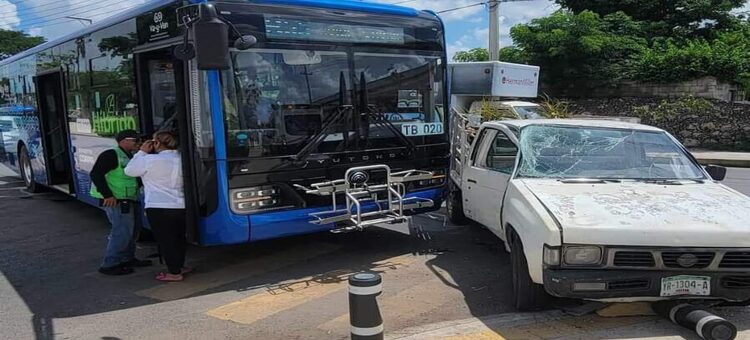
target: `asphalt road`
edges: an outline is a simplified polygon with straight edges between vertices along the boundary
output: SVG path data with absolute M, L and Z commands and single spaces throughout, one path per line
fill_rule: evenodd
M 106 277 L 96 273 L 107 234 L 107 221 L 100 211 L 56 193 L 29 195 L 19 190 L 21 182 L 5 177 L 0 185 L 0 313 L 0 339 L 220 339 L 344 339 L 348 337 L 346 277 L 352 272 L 372 270 L 383 273 L 385 291 L 378 301 L 389 333 L 417 326 L 501 314 L 516 315 L 511 303 L 510 268 L 508 258 L 495 237 L 479 226 L 452 226 L 440 213 L 414 218 L 420 232 L 413 232 L 405 225 L 348 234 L 319 234 L 240 246 L 189 249 L 189 263 L 198 269 L 183 283 L 163 284 L 152 279 L 161 266 L 138 270 L 136 274 L 124 277 Z M 582 320 L 582 327 L 553 328 L 549 338 L 585 338 L 587 332 L 614 330 L 624 327 L 641 333 L 619 333 L 607 337 L 666 336 L 690 336 L 689 332 L 651 318 L 627 318 L 612 322 L 589 317 Z M 750 169 L 730 169 L 726 184 L 750 196 Z M 141 244 L 138 251 L 141 258 L 154 253 L 154 244 Z

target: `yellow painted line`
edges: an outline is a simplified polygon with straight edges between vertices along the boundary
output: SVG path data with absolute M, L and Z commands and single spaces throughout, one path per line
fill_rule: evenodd
M 415 261 L 416 257 L 409 255 L 403 255 L 374 263 L 366 268 L 344 269 L 334 271 L 289 282 L 285 282 L 267 287 L 265 291 L 259 293 L 229 304 L 210 310 L 205 314 L 220 319 L 245 324 L 251 324 L 257 321 L 315 300 L 347 288 L 349 275 L 365 269 L 382 273 L 398 269 Z
M 446 290 L 446 284 L 436 277 L 427 281 L 419 282 L 412 286 L 386 298 L 379 298 L 379 305 L 385 324 L 390 325 L 398 321 L 406 321 L 411 316 L 416 316 L 430 311 L 439 307 L 449 301 L 453 297 L 448 294 L 437 294 L 435 293 Z M 349 328 L 349 314 L 343 314 L 335 318 L 318 326 L 319 329 L 332 332 Z M 461 295 L 460 291 L 456 291 L 456 294 Z
M 506 338 L 502 336 L 491 330 L 487 330 L 481 332 L 456 336 L 451 336 L 443 338 L 438 339 L 451 340 L 506 340 Z
M 178 299 L 187 297 L 209 289 L 218 287 L 247 278 L 260 275 L 292 265 L 308 259 L 334 252 L 342 247 L 332 244 L 315 242 L 308 245 L 292 248 L 281 253 L 271 254 L 249 260 L 239 264 L 231 265 L 214 270 L 210 268 L 198 267 L 196 272 L 192 274 L 183 282 L 166 284 L 158 283 L 153 287 L 136 292 L 137 295 L 163 301 Z
M 604 318 L 593 315 L 589 315 L 581 317 L 567 317 L 556 320 L 500 330 L 494 330 L 507 339 L 554 339 L 566 337 L 582 336 L 591 332 L 617 328 L 639 324 L 649 320 L 654 320 L 650 317 L 633 317 L 611 318 Z

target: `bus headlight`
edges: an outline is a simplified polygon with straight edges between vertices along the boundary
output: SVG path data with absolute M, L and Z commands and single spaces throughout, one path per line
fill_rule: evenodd
M 602 248 L 595 246 L 566 246 L 564 250 L 563 258 L 566 265 L 597 265 L 601 263 L 602 255 Z
M 282 203 L 281 194 L 281 190 L 274 186 L 262 186 L 256 187 L 230 190 L 230 203 L 234 212 L 239 213 L 247 213 L 264 210 L 277 207 Z

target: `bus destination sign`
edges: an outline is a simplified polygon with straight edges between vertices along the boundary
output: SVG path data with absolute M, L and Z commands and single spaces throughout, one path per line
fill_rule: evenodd
M 366 26 L 330 23 L 326 22 L 318 22 L 281 16 L 271 16 L 264 16 L 266 34 L 269 39 L 317 41 L 363 43 L 390 44 L 396 44 L 401 45 L 405 44 L 405 33 L 403 28 Z
M 180 30 L 177 24 L 176 13 L 176 6 L 172 5 L 142 15 L 137 18 L 137 32 L 139 45 L 151 43 L 175 37 L 180 34 Z

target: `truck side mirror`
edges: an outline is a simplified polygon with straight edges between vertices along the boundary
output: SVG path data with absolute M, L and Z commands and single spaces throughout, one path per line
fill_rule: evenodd
M 725 179 L 727 170 L 725 167 L 716 165 L 709 165 L 705 167 L 705 169 L 711 177 L 712 179 L 717 181 L 721 181 Z
M 229 49 L 229 25 L 219 19 L 214 5 L 205 5 L 201 7 L 200 15 L 200 19 L 192 25 L 194 42 L 196 51 L 197 67 L 200 70 L 225 70 L 230 68 Z

